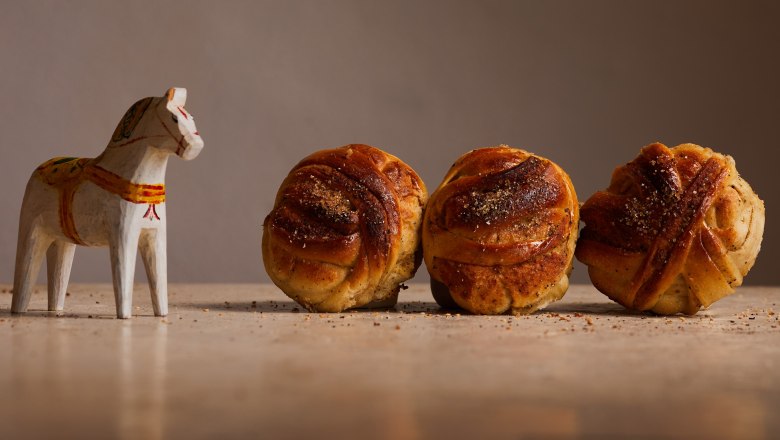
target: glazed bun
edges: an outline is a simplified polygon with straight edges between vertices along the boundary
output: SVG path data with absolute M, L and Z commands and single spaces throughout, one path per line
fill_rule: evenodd
M 423 221 L 423 246 L 425 262 L 431 276 L 431 285 L 436 301 L 444 307 L 458 306 L 475 314 L 530 313 L 562 297 L 567 290 L 578 226 L 578 202 L 574 188 L 567 174 L 558 166 L 549 160 L 524 151 L 503 146 L 478 149 L 465 154 L 456 161 L 430 199 Z
M 648 310 L 661 314 L 692 314 L 734 291 L 755 262 L 762 239 L 765 218 L 764 205 L 745 180 L 738 175 L 733 158 L 693 144 L 684 144 L 670 149 L 659 142 L 644 147 L 637 158 L 614 171 L 610 185 L 606 190 L 595 193 L 582 207 L 582 217 L 585 224 L 576 253 L 577 258 L 588 266 L 590 278 L 597 289 L 627 308 L 643 311 Z
M 265 218 L 263 236 L 263 255 L 265 268 L 273 282 L 287 295 L 310 311 L 337 312 L 350 308 L 380 304 L 390 306 L 395 304 L 401 283 L 413 276 L 420 264 L 419 245 L 419 230 L 427 192 L 423 182 L 413 170 L 399 159 L 376 148 L 365 145 L 349 145 L 339 148 L 319 151 L 304 159 L 292 169 L 278 191 L 273 211 Z

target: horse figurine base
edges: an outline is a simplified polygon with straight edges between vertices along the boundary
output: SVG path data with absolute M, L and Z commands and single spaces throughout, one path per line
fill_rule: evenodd
M 105 151 L 95 159 L 77 158 L 54 158 L 37 167 L 28 182 L 21 210 L 11 313 L 24 313 L 27 309 L 31 294 L 44 254 L 47 259 L 48 287 L 48 311 L 62 310 L 76 246 L 109 246 L 117 317 L 130 318 L 132 311 L 132 294 L 136 256 L 139 249 L 148 277 L 155 316 L 166 316 L 168 311 L 167 294 L 166 219 L 164 178 L 168 157 L 173 154 L 190 161 L 199 154 L 204 144 L 195 126 L 193 118 L 185 109 L 186 88 L 170 88 L 164 97 L 142 99 L 129 108 L 118 125 Z

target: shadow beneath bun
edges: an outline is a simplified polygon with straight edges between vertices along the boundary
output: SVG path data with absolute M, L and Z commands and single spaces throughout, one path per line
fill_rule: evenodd
M 176 309 L 183 310 L 197 310 L 210 311 L 233 312 L 252 312 L 275 313 L 307 313 L 308 311 L 297 303 L 290 301 L 263 300 L 263 301 L 231 301 L 198 303 L 182 303 L 176 304 Z
M 238 301 L 234 302 L 226 301 L 220 303 L 216 302 L 200 303 L 180 303 L 175 306 L 180 310 L 203 310 L 225 312 L 250 312 L 273 313 L 300 313 L 323 314 L 330 314 L 371 313 L 379 312 L 384 313 L 410 313 L 421 312 L 434 313 L 438 310 L 438 306 L 434 303 L 400 303 L 393 307 L 354 308 L 346 310 L 342 312 L 328 312 L 310 311 L 299 304 L 291 300 L 262 300 L 258 301 Z
M 619 304 L 610 302 L 566 303 L 557 302 L 536 313 L 543 313 L 547 312 L 554 313 L 579 313 L 593 315 L 616 316 L 655 316 L 653 313 L 637 311 L 627 309 Z

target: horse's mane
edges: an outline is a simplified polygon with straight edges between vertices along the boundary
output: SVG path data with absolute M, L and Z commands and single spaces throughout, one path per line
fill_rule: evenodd
M 160 98 L 148 97 L 136 102 L 127 110 L 115 129 L 110 142 L 120 142 L 129 138 L 132 134 L 145 113 L 154 101 Z

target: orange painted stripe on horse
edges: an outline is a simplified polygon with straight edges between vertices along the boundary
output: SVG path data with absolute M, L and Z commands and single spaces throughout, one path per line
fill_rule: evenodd
M 157 204 L 165 202 L 165 184 L 136 184 L 96 165 L 89 164 L 85 169 L 85 178 L 94 183 L 103 189 L 133 203 Z
M 75 192 L 84 181 L 90 181 L 102 189 L 132 203 L 155 205 L 165 202 L 165 184 L 137 184 L 92 163 L 92 159 L 78 158 L 55 158 L 48 161 L 37 168 L 36 173 L 44 182 L 57 188 L 59 192 L 59 220 L 64 235 L 75 243 L 81 245 L 85 244 L 78 234 L 75 223 L 72 206 Z M 154 218 L 159 219 L 155 210 L 151 209 L 144 218 L 149 217 L 153 212 Z M 58 172 L 61 167 L 62 171 Z
M 80 182 L 75 182 L 77 184 L 67 185 L 60 188 L 59 207 L 60 224 L 64 235 L 76 244 L 82 245 L 86 244 L 81 239 L 76 229 L 73 215 L 72 204 L 75 191 L 77 189 Z

